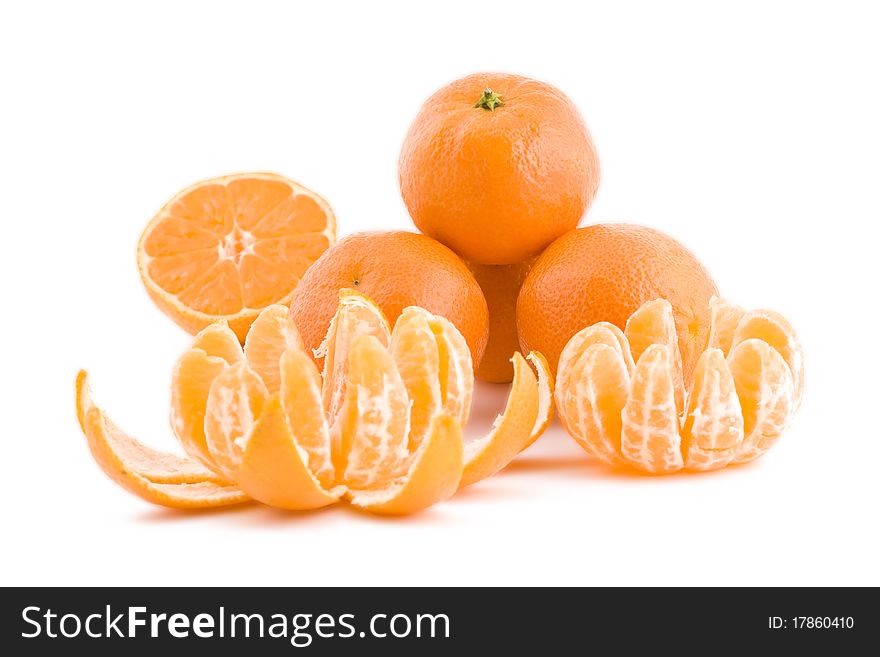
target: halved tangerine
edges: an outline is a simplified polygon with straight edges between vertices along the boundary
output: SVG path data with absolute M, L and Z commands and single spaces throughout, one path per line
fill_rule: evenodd
M 328 203 L 314 192 L 295 182 L 272 173 L 242 173 L 201 181 L 179 192 L 162 208 L 145 229 L 138 244 L 138 267 L 146 290 L 159 308 L 186 330 L 195 333 L 218 319 L 225 319 L 242 342 L 249 327 L 262 309 L 274 303 L 286 303 L 306 269 L 336 240 L 336 219 Z

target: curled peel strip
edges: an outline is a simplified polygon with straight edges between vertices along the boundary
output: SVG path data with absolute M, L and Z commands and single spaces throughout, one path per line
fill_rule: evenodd
M 86 371 L 80 371 L 77 377 L 76 388 L 78 418 L 92 454 L 99 466 L 114 482 L 145 500 L 165 506 L 184 509 L 210 508 L 247 502 L 249 498 L 244 492 L 194 461 L 146 447 L 123 432 L 93 403 Z

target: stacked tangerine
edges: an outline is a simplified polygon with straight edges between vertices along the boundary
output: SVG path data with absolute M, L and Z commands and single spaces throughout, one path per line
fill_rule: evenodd
M 541 434 L 551 419 L 552 378 L 544 358 L 538 353 L 514 357 L 515 376 L 506 408 L 489 434 L 465 445 L 462 436 L 473 396 L 473 366 L 464 336 L 448 321 L 418 307 L 405 308 L 391 331 L 383 314 L 368 297 L 344 290 L 322 347 L 324 373 L 320 373 L 283 305 L 270 305 L 255 319 L 242 348 L 234 332 L 221 320 L 198 332 L 190 349 L 177 361 L 172 382 L 172 427 L 188 458 L 154 451 L 120 431 L 93 402 L 85 371 L 77 378 L 77 411 L 95 460 L 109 476 L 126 489 L 153 503 L 180 508 L 207 508 L 255 500 L 279 508 L 301 510 L 320 508 L 344 499 L 364 510 L 380 514 L 410 514 L 451 496 L 460 488 L 495 474 Z
M 175 195 L 145 228 L 138 246 L 138 268 L 153 303 L 196 338 L 176 364 L 172 385 L 172 428 L 188 456 L 159 453 L 125 434 L 93 403 L 84 371 L 77 377 L 77 413 L 95 459 L 117 483 L 151 502 L 198 509 L 255 500 L 285 509 L 313 509 L 344 500 L 374 513 L 407 513 L 422 509 L 503 468 L 546 429 L 555 407 L 565 428 L 589 455 L 609 464 L 653 474 L 712 470 L 752 460 L 768 450 L 788 425 L 803 396 L 803 356 L 792 326 L 776 312 L 746 310 L 722 300 L 709 271 L 682 243 L 651 227 L 609 223 L 577 227 L 596 197 L 601 175 L 597 151 L 579 110 L 562 91 L 544 82 L 511 74 L 480 73 L 449 83 L 424 102 L 404 139 L 398 166 L 401 198 L 420 234 L 401 231 L 363 232 L 336 241 L 337 220 L 328 202 L 307 187 L 271 172 L 235 174 L 198 182 Z M 465 445 L 461 434 L 469 414 L 475 379 L 512 384 L 507 406 L 489 435 Z

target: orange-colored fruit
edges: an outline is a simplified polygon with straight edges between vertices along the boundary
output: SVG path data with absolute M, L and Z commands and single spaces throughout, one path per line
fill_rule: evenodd
M 246 337 L 243 352 L 249 365 L 265 384 L 269 393 L 274 394 L 280 390 L 282 373 L 280 368 L 282 355 L 289 350 L 298 352 L 304 350 L 301 337 L 296 327 L 290 319 L 288 307 L 280 304 L 274 304 L 264 309 L 252 325 Z
M 342 491 L 322 481 L 298 449 L 300 445 L 294 436 L 283 405 L 275 395 L 266 403 L 261 415 L 249 437 L 236 474 L 238 484 L 254 499 L 271 506 L 292 510 L 307 510 L 319 508 L 335 503 Z M 313 367 L 312 361 L 306 361 Z
M 321 345 L 338 305 L 340 289 L 349 288 L 369 296 L 393 325 L 405 306 L 418 306 L 447 319 L 461 332 L 468 344 L 474 363 L 480 363 L 488 337 L 488 312 L 485 300 L 475 279 L 461 259 L 440 243 L 426 236 L 402 231 L 360 232 L 346 237 L 318 259 L 303 277 L 290 299 L 290 313 L 308 349 L 316 349 Z
M 467 346 L 459 332 L 445 319 L 432 314 L 421 308 L 410 306 L 403 311 L 395 324 L 390 341 L 390 351 L 404 383 L 411 403 L 410 416 L 410 443 L 417 445 L 425 434 L 432 419 L 441 410 L 464 427 L 469 415 L 473 392 L 473 369 Z
M 537 259 L 523 284 L 517 303 L 517 325 L 523 350 L 537 350 L 545 354 L 555 371 L 561 351 L 573 335 L 585 327 L 600 322 L 609 322 L 623 329 L 631 315 L 645 302 L 664 298 L 671 303 L 682 361 L 685 385 L 691 381 L 693 370 L 708 341 L 710 318 L 709 301 L 718 291 L 709 274 L 692 253 L 674 239 L 654 229 L 630 224 L 602 224 L 571 231 L 554 242 Z
M 748 338 L 736 345 L 731 352 L 728 361 L 742 409 L 744 425 L 744 438 L 740 449 L 733 461 L 738 463 L 749 461 L 761 455 L 771 447 L 787 427 L 794 409 L 794 387 L 791 371 L 780 353 L 765 341 L 757 338 Z
M 672 359 L 670 373 L 673 380 L 674 396 L 677 413 L 681 414 L 684 408 L 685 388 L 684 388 L 681 356 L 678 346 L 677 333 L 671 304 L 663 298 L 644 303 L 626 322 L 625 335 L 629 343 L 633 361 L 638 362 L 644 352 L 651 346 L 657 344 L 665 345 L 671 348 L 669 354 Z
M 345 498 L 358 507 L 377 514 L 413 513 L 451 496 L 457 489 L 497 472 L 543 432 L 551 418 L 553 380 L 543 356 L 530 353 L 535 372 L 519 354 L 514 354 L 516 375 L 507 406 L 491 434 L 464 449 L 462 426 L 468 417 L 474 384 L 470 350 L 462 335 L 450 321 L 417 307 L 405 307 L 392 332 L 378 305 L 358 292 L 343 290 L 323 346 L 325 365 L 323 378 L 282 305 L 270 305 L 255 320 L 242 348 L 237 337 L 222 320 L 202 330 L 176 365 L 172 381 L 172 426 L 190 459 L 154 451 L 120 432 L 91 402 L 84 371 L 77 379 L 77 415 L 97 462 L 117 483 L 146 500 L 171 507 L 198 508 L 256 500 L 272 506 L 294 510 L 316 509 Z
M 740 320 L 734 333 L 731 345 L 731 352 L 741 343 L 751 338 L 758 338 L 773 348 L 784 360 L 788 366 L 792 377 L 793 393 L 793 403 L 796 411 L 802 400 L 804 389 L 804 370 L 802 350 L 792 325 L 776 311 L 759 309 L 745 313 Z
M 622 409 L 621 450 L 625 460 L 641 465 L 647 472 L 656 473 L 674 471 L 683 467 L 680 444 L 679 412 L 675 401 L 674 360 L 671 347 L 665 344 L 650 344 L 637 361 L 626 403 Z
M 334 440 L 338 440 L 338 420 L 345 397 L 346 382 L 350 359 L 350 348 L 355 336 L 362 335 L 371 335 L 378 339 L 383 346 L 388 346 L 390 339 L 390 331 L 387 320 L 381 311 L 371 299 L 351 290 L 344 289 L 339 291 L 337 309 L 331 320 L 325 336 L 318 349 L 313 351 L 313 355 L 323 358 L 322 398 L 324 411 Z
M 734 347 L 744 340 L 751 338 L 758 338 L 769 344 L 783 357 L 791 372 L 792 378 L 795 411 L 801 405 L 804 391 L 804 367 L 802 350 L 792 326 L 785 318 L 775 311 L 762 309 L 747 311 L 741 307 L 718 298 L 713 298 L 710 303 L 711 315 L 711 329 L 709 339 L 709 347 L 719 348 L 725 356 L 729 355 Z
M 356 335 L 351 344 L 346 384 L 346 396 L 340 412 L 341 424 L 338 444 L 331 444 L 336 472 L 341 473 L 345 483 L 355 489 L 363 490 L 383 488 L 406 473 L 410 464 L 409 436 L 410 424 L 408 394 L 392 356 L 384 345 L 372 335 Z
M 577 108 L 561 91 L 546 83 L 516 75 L 493 73 L 479 73 L 462 78 L 440 89 L 423 104 L 404 141 L 399 160 L 399 180 L 402 197 L 417 228 L 444 243 L 468 261 L 485 264 L 516 264 L 536 255 L 554 239 L 576 226 L 594 199 L 600 180 L 599 162 L 592 139 Z
M 521 286 L 534 261 L 533 258 L 521 263 L 512 265 L 482 265 L 474 263 L 467 264 L 480 286 L 487 303 L 489 315 L 489 336 L 485 352 L 476 372 L 477 378 L 494 383 L 507 383 L 513 379 L 513 367 L 510 359 L 520 348 L 516 324 L 516 303 Z
M 648 301 L 631 317 L 625 334 L 609 323 L 599 323 L 579 331 L 567 344 L 560 357 L 555 396 L 558 413 L 566 429 L 589 454 L 615 466 L 622 466 L 657 475 L 681 470 L 706 471 L 752 460 L 766 452 L 786 429 L 796 408 L 795 379 L 790 363 L 802 364 L 801 349 L 794 331 L 782 317 L 771 311 L 734 312 L 737 307 L 719 299 L 714 299 L 710 331 L 716 344 L 732 344 L 728 358 L 720 347 L 708 347 L 698 360 L 684 413 L 680 401 L 677 347 L 668 302 Z M 728 326 L 730 318 L 740 317 L 735 328 Z
M 241 341 L 261 310 L 272 303 L 286 303 L 306 269 L 336 240 L 336 220 L 330 206 L 317 194 L 297 183 L 275 174 L 265 173 L 243 173 L 202 181 L 179 192 L 165 205 L 144 230 L 138 245 L 138 263 L 140 275 L 148 293 L 157 306 L 178 324 L 191 333 L 196 333 L 218 319 L 225 319 Z
M 710 332 L 708 340 L 708 347 L 720 349 L 726 358 L 732 345 L 735 331 L 746 310 L 740 306 L 718 297 L 713 297 L 710 301 Z
M 711 470 L 723 467 L 731 461 L 739 450 L 744 436 L 744 423 L 741 404 L 737 395 L 734 378 L 720 349 L 709 347 L 701 357 L 697 365 L 685 421 L 681 431 L 684 466 L 692 470 Z
M 564 351 L 561 359 L 555 394 L 556 408 L 563 426 L 588 454 L 614 465 L 622 463 L 621 448 L 621 420 L 623 411 L 628 399 L 631 375 L 619 349 L 604 336 L 597 334 L 591 339 L 581 340 L 582 347 L 570 351 L 572 358 L 567 357 L 569 350 Z M 573 342 L 583 336 L 579 334 L 572 338 Z

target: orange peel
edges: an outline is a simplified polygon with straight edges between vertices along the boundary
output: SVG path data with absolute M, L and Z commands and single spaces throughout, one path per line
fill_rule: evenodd
M 145 500 L 164 506 L 185 509 L 202 509 L 242 503 L 249 500 L 247 495 L 195 461 L 152 449 L 141 444 L 122 431 L 93 403 L 87 374 L 84 370 L 79 372 L 76 383 L 77 416 L 91 452 L 97 464 L 115 483 Z
M 528 444 L 532 436 L 532 430 L 538 421 L 539 394 L 537 377 L 527 362 L 519 352 L 515 352 L 511 360 L 514 368 L 514 376 L 504 412 L 498 416 L 492 429 L 486 436 L 468 443 L 464 449 L 465 460 L 461 486 L 467 486 L 492 475 L 499 471 L 512 461 Z
M 525 447 L 531 446 L 545 431 L 552 421 L 554 412 L 553 398 L 555 382 L 549 363 L 544 355 L 536 351 L 531 351 L 526 357 L 536 372 L 538 384 L 538 410 L 535 422 L 532 429 L 530 437 Z

